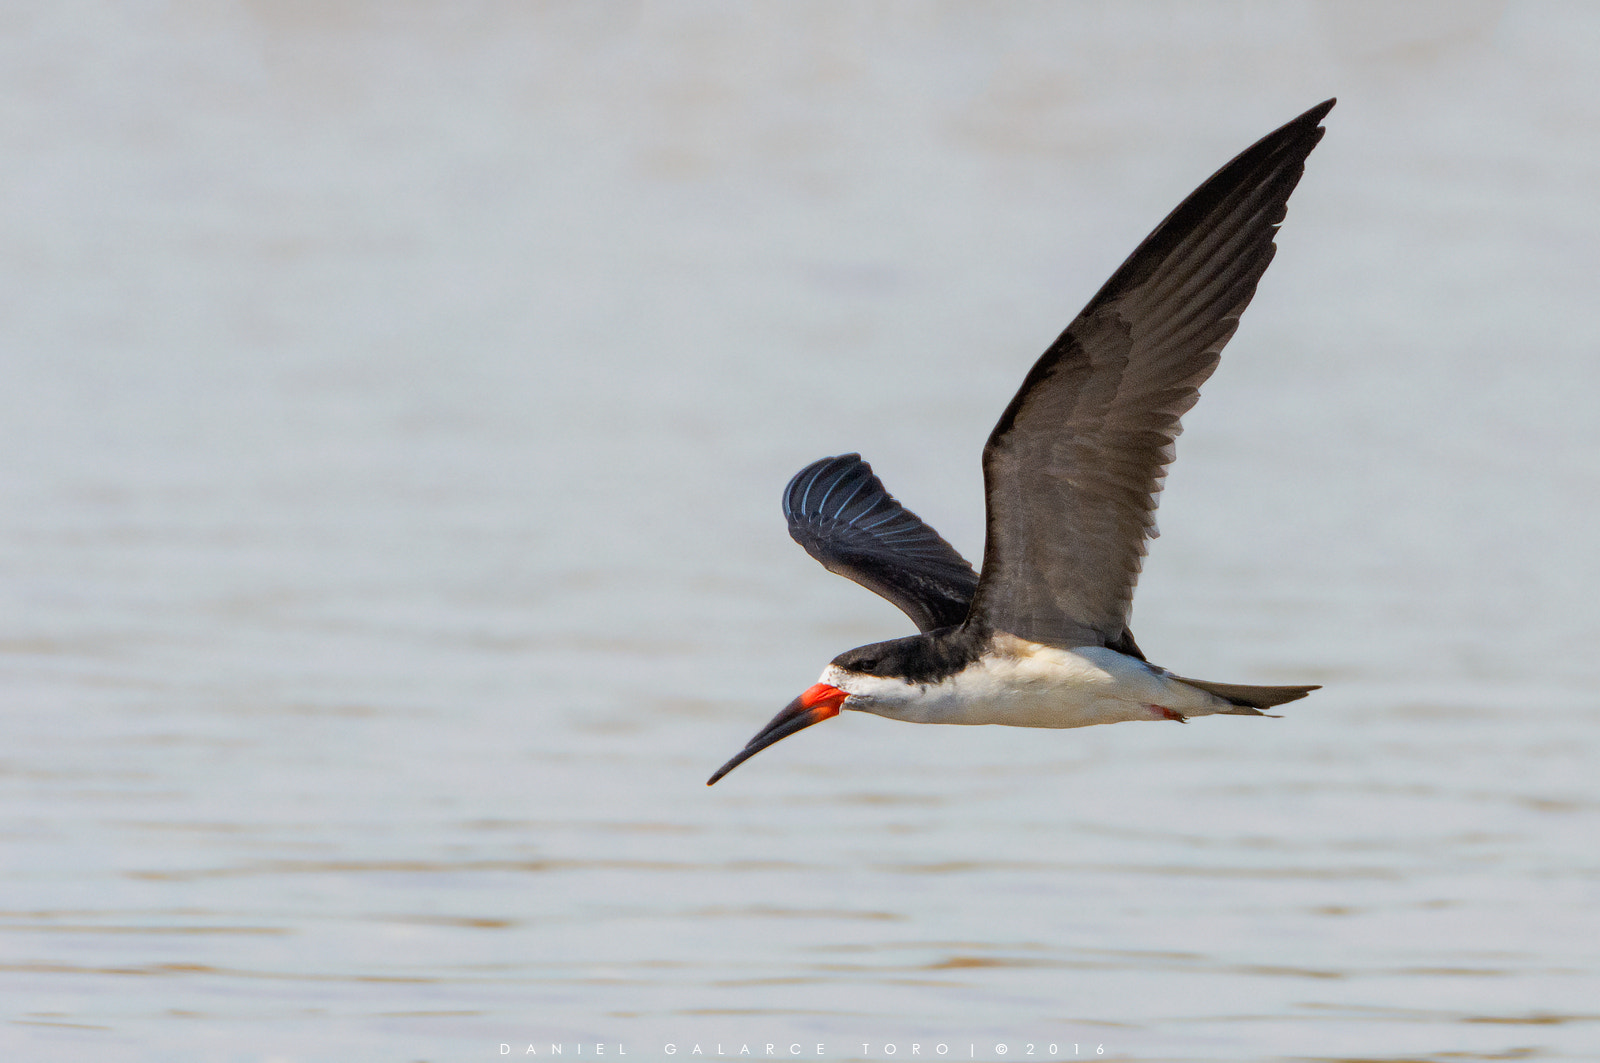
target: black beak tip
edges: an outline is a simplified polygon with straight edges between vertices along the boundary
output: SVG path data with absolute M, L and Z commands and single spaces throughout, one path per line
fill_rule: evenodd
M 711 787 L 758 750 L 747 747 L 717 770 L 706 782 L 706 786 Z

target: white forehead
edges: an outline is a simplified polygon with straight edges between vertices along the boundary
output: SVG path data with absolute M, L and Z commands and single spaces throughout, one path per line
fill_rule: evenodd
M 884 697 L 905 692 L 911 686 L 902 679 L 851 672 L 831 662 L 822 672 L 819 682 L 829 685 L 861 697 Z

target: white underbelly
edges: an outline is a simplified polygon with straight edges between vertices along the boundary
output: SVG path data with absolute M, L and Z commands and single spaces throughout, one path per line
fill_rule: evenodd
M 1011 653 L 986 657 L 938 683 L 910 684 L 892 680 L 900 689 L 882 686 L 867 692 L 856 707 L 906 722 L 1065 728 L 1138 720 L 1166 719 L 1228 711 L 1232 707 L 1223 699 L 1170 678 L 1161 670 L 1104 647 L 1057 648 L 1012 639 Z

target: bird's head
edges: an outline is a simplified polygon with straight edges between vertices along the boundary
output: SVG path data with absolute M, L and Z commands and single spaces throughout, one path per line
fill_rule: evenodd
M 757 752 L 801 730 L 836 716 L 844 709 L 862 710 L 892 717 L 897 715 L 895 707 L 915 689 L 898 674 L 903 668 L 907 645 L 926 637 L 914 636 L 908 639 L 862 646 L 839 655 L 824 670 L 819 680 L 774 717 L 744 748 L 717 771 L 706 783 L 712 785 Z

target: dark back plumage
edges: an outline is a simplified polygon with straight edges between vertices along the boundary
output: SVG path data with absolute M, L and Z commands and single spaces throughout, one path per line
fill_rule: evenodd
M 970 563 L 935 531 L 894 499 L 857 453 L 814 461 L 794 476 L 784 491 L 783 508 L 792 538 L 825 567 L 874 591 L 902 609 L 923 632 L 962 623 L 979 580 Z

